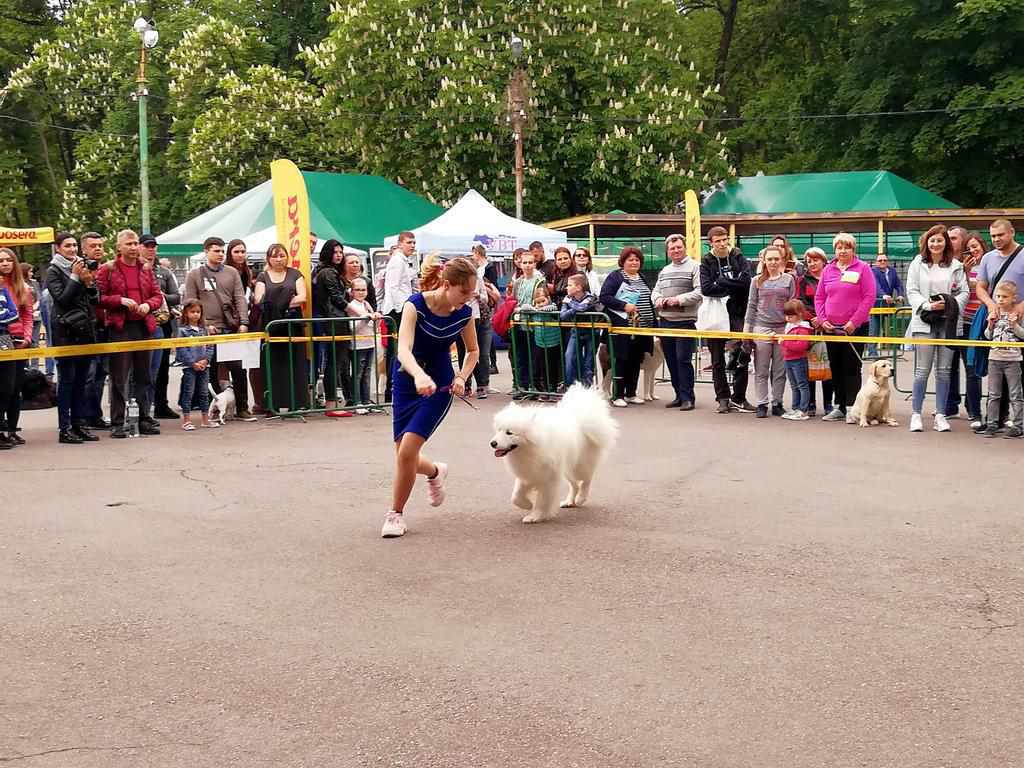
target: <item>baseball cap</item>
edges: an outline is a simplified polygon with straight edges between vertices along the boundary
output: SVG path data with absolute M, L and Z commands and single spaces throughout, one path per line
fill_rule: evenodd
M 154 235 L 150 234 L 143 234 L 139 240 L 140 245 L 147 246 L 154 245 L 158 245 L 157 240 Z

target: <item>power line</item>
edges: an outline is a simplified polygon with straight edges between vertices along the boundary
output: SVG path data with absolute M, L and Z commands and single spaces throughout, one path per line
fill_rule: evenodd
M 755 116 L 704 116 L 682 117 L 667 115 L 661 119 L 695 123 L 727 123 L 777 121 L 800 121 L 919 116 L 924 115 L 951 115 L 980 111 L 1024 109 L 1024 103 L 997 104 L 926 109 L 841 113 L 759 115 Z M 584 112 L 581 117 L 578 113 L 543 113 L 534 115 L 533 119 L 547 120 L 581 124 L 593 123 L 614 124 L 662 124 L 651 119 L 616 115 L 606 112 Z M 0 113 L 0 119 L 72 133 L 100 135 L 122 138 L 136 138 L 137 133 L 120 133 L 61 125 Z M 335 114 L 354 118 L 379 119 L 393 116 L 393 112 L 362 112 L 342 110 Z M 170 136 L 150 136 L 154 139 L 175 140 Z M 109 94 L 116 97 L 121 94 Z

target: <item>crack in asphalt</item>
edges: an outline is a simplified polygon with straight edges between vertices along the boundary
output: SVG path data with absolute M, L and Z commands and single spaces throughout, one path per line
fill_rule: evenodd
M 988 590 L 978 584 L 973 585 L 983 594 L 983 598 L 980 604 L 976 606 L 976 610 L 980 613 L 983 619 L 987 622 L 986 626 L 981 626 L 977 627 L 973 626 L 968 628 L 974 630 L 981 630 L 985 631 L 985 637 L 987 637 L 997 630 L 1015 628 L 1018 622 L 1004 623 L 1000 623 L 993 617 L 1000 612 L 994 605 L 991 595 Z
M 51 755 L 73 752 L 87 752 L 124 751 L 150 749 L 156 749 L 171 746 L 184 746 L 207 747 L 208 743 L 192 742 L 163 742 L 165 743 L 112 746 L 107 747 L 101 746 L 73 746 L 53 749 L 32 753 L 4 756 L 0 755 L 0 763 L 8 763 Z

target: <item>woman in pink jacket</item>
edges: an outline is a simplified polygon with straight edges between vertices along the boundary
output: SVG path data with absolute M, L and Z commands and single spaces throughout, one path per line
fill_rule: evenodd
M 856 257 L 856 239 L 848 233 L 838 233 L 833 240 L 835 259 L 823 269 L 815 296 L 815 307 L 817 318 L 822 321 L 822 329 L 826 334 L 866 336 L 870 310 L 875 301 L 876 283 L 871 267 Z M 861 377 L 863 344 L 838 340 L 827 343 L 827 347 L 835 394 L 835 408 L 822 419 L 826 421 L 844 421 L 847 407 L 853 405 L 861 384 Z

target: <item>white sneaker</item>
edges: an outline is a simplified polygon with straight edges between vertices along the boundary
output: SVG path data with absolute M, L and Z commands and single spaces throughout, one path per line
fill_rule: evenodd
M 830 412 L 821 418 L 824 421 L 841 421 L 845 420 L 845 415 L 839 408 L 835 408 Z
M 625 399 L 619 398 L 613 400 L 611 404 L 615 407 L 622 408 L 627 407 L 627 403 Z
M 644 399 L 638 396 L 633 396 L 635 397 L 627 398 L 626 402 L 630 404 L 643 404 L 645 403 Z
M 947 432 L 951 431 L 951 427 L 945 415 L 937 413 L 934 418 L 934 423 L 933 427 L 936 432 Z
M 796 419 L 801 421 L 806 420 L 810 420 L 812 417 L 805 412 L 797 412 L 797 416 Z
M 923 424 L 921 415 L 917 413 L 913 413 L 910 420 L 909 431 L 912 432 L 923 432 Z
M 446 496 L 445 482 L 448 472 L 448 468 L 446 464 L 439 462 L 435 462 L 437 473 L 434 478 L 428 478 L 427 483 L 428 497 L 430 506 L 437 507 L 442 504 Z
M 979 420 L 973 420 L 970 425 L 972 430 L 979 430 L 982 426 L 982 422 Z
M 389 511 L 382 526 L 381 535 L 382 538 L 393 538 L 403 536 L 407 530 L 402 514 L 394 511 Z
M 788 420 L 800 420 L 802 415 L 799 411 L 788 411 L 782 414 L 781 418 Z

